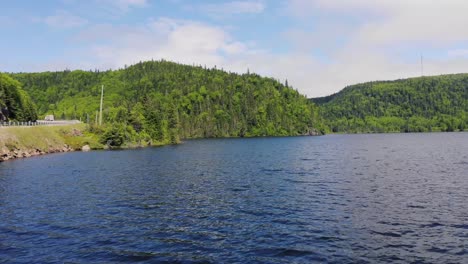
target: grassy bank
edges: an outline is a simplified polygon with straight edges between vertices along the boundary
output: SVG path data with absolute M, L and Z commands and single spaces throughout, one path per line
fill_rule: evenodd
M 89 145 L 91 149 L 99 149 L 104 147 L 99 142 L 99 137 L 87 131 L 85 124 L 77 124 L 77 125 L 61 126 L 47 126 L 25 127 L 0 127 L 0 161 L 5 160 L 58 152 L 64 152 L 76 150 L 80 150 L 84 145 Z

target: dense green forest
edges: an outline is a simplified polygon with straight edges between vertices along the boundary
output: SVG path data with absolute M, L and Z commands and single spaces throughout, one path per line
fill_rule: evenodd
M 424 77 L 393 81 L 372 82 L 350 86 L 333 95 L 326 97 L 311 99 L 320 106 L 320 112 L 327 124 L 333 132 L 349 132 L 353 133 L 366 132 L 418 132 L 441 131 L 460 131 L 468 128 L 468 74 L 458 74 L 429 77 Z
M 91 124 L 95 124 L 102 84 L 105 88 L 104 95 L 104 127 L 93 126 L 95 132 L 102 135 L 103 140 L 112 145 L 118 146 L 126 142 L 140 142 L 156 144 L 175 143 L 182 138 L 273 136 L 298 135 L 323 133 L 325 129 L 319 116 L 318 108 L 295 90 L 275 80 L 248 73 L 240 75 L 217 69 L 183 65 L 165 61 L 151 61 L 139 63 L 124 69 L 104 71 L 73 71 L 9 74 L 20 82 L 36 104 L 40 116 L 53 113 L 58 119 L 78 119 Z
M 20 121 L 24 122 L 37 120 L 37 115 L 35 106 L 32 102 L 30 98 L 25 91 L 21 88 L 21 84 L 17 81 L 13 79 L 5 74 L 0 73 L 0 122 L 5 121 Z
M 141 144 L 158 144 L 177 143 L 181 139 L 219 137 L 282 136 L 291 135 L 322 134 L 327 131 L 352 133 L 383 132 L 407 132 L 460 131 L 468 129 L 468 74 L 462 74 L 415 78 L 393 81 L 370 82 L 350 86 L 333 95 L 309 100 L 287 85 L 276 80 L 249 73 L 243 74 L 230 73 L 223 70 L 184 65 L 165 61 L 140 62 L 124 69 L 103 71 L 71 71 L 31 73 L 0 74 L 0 108 L 7 108 L 10 120 L 29 121 L 51 113 L 59 119 L 79 119 L 91 125 L 91 131 L 100 136 L 103 144 L 118 146 L 130 142 Z M 104 126 L 96 126 L 102 84 L 105 88 L 104 99 Z

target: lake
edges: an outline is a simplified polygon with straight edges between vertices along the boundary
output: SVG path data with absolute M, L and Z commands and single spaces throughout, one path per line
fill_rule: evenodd
M 181 145 L 131 150 L 57 154 L 0 163 L 0 262 L 30 263 L 35 262 L 110 263 L 126 262 L 211 263 L 312 263 L 316 262 L 359 263 L 468 263 L 468 133 L 334 135 L 315 137 L 190 140 Z

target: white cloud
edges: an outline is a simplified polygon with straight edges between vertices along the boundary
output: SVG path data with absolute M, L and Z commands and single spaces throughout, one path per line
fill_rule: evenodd
M 365 41 L 383 45 L 392 45 L 411 42 L 421 42 L 432 45 L 444 45 L 468 39 L 468 33 L 464 33 L 468 21 L 468 17 L 465 12 L 468 8 L 468 2 L 456 0 L 434 1 L 420 1 L 422 0 L 406 1 L 398 0 L 393 3 L 390 9 L 387 19 L 373 23 L 368 23 L 361 28 L 360 33 L 360 37 Z M 388 5 L 383 5 L 379 8 L 388 8 Z
M 121 67 L 141 61 L 156 59 L 164 59 L 187 64 L 205 65 L 209 67 L 217 66 L 226 70 L 244 73 L 249 69 L 254 72 L 279 79 L 284 82 L 287 78 L 290 84 L 302 89 L 302 93 L 306 91 L 305 87 L 310 87 L 310 80 L 311 72 L 314 72 L 322 66 L 308 54 L 299 52 L 291 54 L 276 55 L 266 50 L 261 50 L 250 43 L 235 41 L 226 29 L 194 21 L 165 18 L 160 18 L 156 20 L 151 20 L 143 27 L 135 27 L 104 25 L 94 27 L 79 35 L 77 40 L 91 43 L 100 42 L 106 38 L 108 43 L 94 46 L 89 57 L 98 58 L 98 63 L 102 69 Z
M 228 44 L 223 47 L 223 51 L 228 55 L 234 55 L 241 54 L 245 53 L 248 49 L 247 44 L 246 44 L 239 42 L 235 42 Z
M 420 41 L 431 41 L 424 46 L 445 45 L 464 38 L 445 32 L 448 41 L 437 40 L 437 36 L 442 29 L 434 28 L 416 38 L 407 38 L 417 27 L 408 25 L 406 29 L 397 30 L 401 17 L 406 17 L 409 11 L 399 9 L 399 4 L 386 5 L 387 10 L 371 1 L 362 1 L 356 2 L 356 6 L 347 3 L 348 12 L 352 13 L 354 9 L 369 13 L 369 17 L 378 13 L 387 15 L 355 25 L 346 24 L 338 18 L 316 27 L 311 31 L 303 29 L 293 29 L 284 33 L 284 37 L 294 43 L 294 50 L 281 54 L 276 54 L 245 42 L 236 41 L 229 33 L 228 29 L 194 21 L 166 18 L 151 20 L 143 26 L 138 27 L 103 25 L 93 27 L 80 35 L 80 40 L 92 43 L 106 43 L 94 46 L 91 56 L 97 58 L 102 68 L 114 68 L 132 64 L 139 61 L 162 58 L 182 63 L 212 66 L 242 73 L 248 70 L 283 80 L 288 79 L 289 83 L 311 97 L 327 95 L 338 91 L 348 85 L 365 81 L 395 79 L 420 75 L 419 52 L 414 53 L 414 59 L 399 55 L 397 57 L 393 48 L 407 51 L 405 45 Z M 462 51 L 452 51 L 450 57 L 439 59 L 432 59 L 428 55 L 425 60 L 425 75 L 467 71 L 468 67 L 468 60 Z M 322 11 L 338 12 L 342 14 L 343 10 L 336 11 L 339 5 L 337 0 L 328 0 L 329 2 L 316 1 Z M 326 60 L 311 56 L 316 49 L 325 52 Z M 456 22 L 455 18 L 443 25 L 447 27 Z M 386 28 L 391 38 L 379 30 Z M 304 1 L 308 6 L 311 1 Z M 400 39 L 396 43 L 393 38 Z M 428 28 L 435 23 L 431 22 Z
M 229 27 L 221 27 L 195 21 L 169 18 L 159 18 L 138 26 L 102 24 L 88 27 L 75 38 L 82 47 L 92 46 L 81 58 L 92 58 L 89 64 L 102 69 L 121 67 L 145 60 L 156 59 L 165 59 L 188 64 L 205 65 L 243 73 L 247 70 L 287 81 L 301 92 L 311 97 L 328 95 L 338 91 L 348 85 L 365 81 L 396 79 L 420 75 L 419 53 L 425 52 L 425 75 L 466 72 L 468 68 L 468 33 L 463 29 L 468 23 L 468 17 L 463 12 L 468 9 L 468 2 L 457 0 L 405 0 L 288 0 L 287 13 L 300 26 L 279 34 L 278 42 L 289 41 L 293 49 L 279 54 L 248 41 L 240 41 L 231 35 Z M 241 13 L 264 12 L 264 1 L 236 1 L 208 6 L 211 14 L 229 15 Z M 147 1 L 138 0 L 134 1 L 120 1 L 120 8 L 125 9 L 149 5 Z
M 410 41 L 431 41 L 437 44 L 463 40 L 467 39 L 468 33 L 464 33 L 463 29 L 468 23 L 468 17 L 465 12 L 468 8 L 468 2 L 463 0 L 436 0 L 432 1 L 422 0 L 384 0 L 380 1 L 368 0 L 289 0 L 288 5 L 288 9 L 291 14 L 298 17 L 309 17 L 318 16 L 319 13 L 328 15 L 332 21 L 343 19 L 339 16 L 358 18 L 364 20 L 355 31 L 364 43 L 366 41 L 372 44 L 395 44 L 404 43 Z
M 141 27 L 137 27 L 102 25 L 91 28 L 77 37 L 77 40 L 91 43 L 100 42 L 107 42 L 100 45 L 95 45 L 92 51 L 92 55 L 97 57 L 104 66 L 113 68 L 135 63 L 139 61 L 153 59 L 166 59 L 188 64 L 205 64 L 211 66 L 222 66 L 225 60 L 225 56 L 232 56 L 245 53 L 248 45 L 240 42 L 234 41 L 228 33 L 222 28 L 194 21 L 165 18 L 161 18 L 156 20 L 151 20 L 145 25 Z
M 54 14 L 55 15 L 48 16 L 43 19 L 43 22 L 47 24 L 49 26 L 59 28 L 67 28 L 80 27 L 85 25 L 89 22 L 87 20 L 78 16 L 76 16 L 66 11 L 59 11 Z
M 290 83 L 296 83 L 301 91 L 311 96 L 326 95 L 337 91 L 350 84 L 375 80 L 383 80 L 420 76 L 419 54 L 425 52 L 425 75 L 432 75 L 463 72 L 467 72 L 468 60 L 465 46 L 468 42 L 468 34 L 464 29 L 468 23 L 468 17 L 465 13 L 468 8 L 468 2 L 461 0 L 384 0 L 380 1 L 370 0 L 288 0 L 287 5 L 287 13 L 302 23 L 311 23 L 317 27 L 313 30 L 290 29 L 284 36 L 296 45 L 296 50 L 309 51 L 326 48 L 327 61 L 315 63 L 306 79 L 292 79 Z M 434 56 L 430 54 L 447 54 L 446 57 Z M 328 30 L 329 25 L 335 23 L 334 30 Z M 339 23 L 349 21 L 349 25 Z

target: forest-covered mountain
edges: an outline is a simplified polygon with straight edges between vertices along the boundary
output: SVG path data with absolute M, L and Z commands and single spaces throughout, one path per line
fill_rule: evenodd
M 103 133 L 107 134 L 112 144 L 118 145 L 123 141 L 150 141 L 158 143 L 176 142 L 181 138 L 298 135 L 323 132 L 324 127 L 319 117 L 318 108 L 305 97 L 293 89 L 282 84 L 276 80 L 249 73 L 240 75 L 235 73 L 229 73 L 222 70 L 191 66 L 164 61 L 147 61 L 123 69 L 104 71 L 73 71 L 9 74 L 20 82 L 36 104 L 40 115 L 53 114 L 58 118 L 67 119 L 79 119 L 94 124 L 99 106 L 101 84 L 105 86 L 104 97 L 104 121 L 107 125 Z
M 333 132 L 417 132 L 440 131 L 453 131 L 464 130 L 468 128 L 468 74 L 458 74 L 427 77 L 422 77 L 393 81 L 371 82 L 349 86 L 337 93 L 330 96 L 311 99 L 320 106 L 320 112 L 327 124 Z
M 37 117 L 36 109 L 30 98 L 25 91 L 21 88 L 21 84 L 17 81 L 5 74 L 0 73 L 0 122 L 9 121 L 35 121 Z

